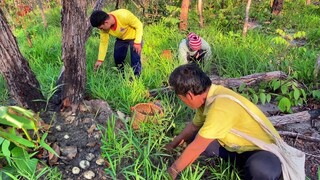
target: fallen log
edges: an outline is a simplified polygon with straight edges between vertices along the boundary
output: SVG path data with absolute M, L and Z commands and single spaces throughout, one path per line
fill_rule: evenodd
M 320 139 L 315 137 L 302 135 L 303 134 L 293 132 L 285 131 L 278 131 L 281 136 L 286 136 L 296 138 L 310 141 L 315 142 L 320 142 Z
M 280 80 L 288 78 L 288 77 L 284 72 L 280 71 L 274 71 L 270 72 L 262 73 L 257 73 L 245 76 L 238 78 L 223 78 L 215 76 L 209 76 L 213 84 L 220 85 L 230 88 L 238 87 L 243 84 L 245 84 L 248 86 L 253 86 L 258 84 L 261 82 L 267 82 L 275 79 L 279 79 Z M 160 93 L 166 93 L 171 92 L 172 89 L 169 87 L 163 87 L 161 88 L 149 90 L 149 92 L 150 96 L 154 97 Z
M 316 109 L 314 110 L 304 111 L 296 113 L 280 116 L 273 116 L 269 117 L 269 119 L 275 127 L 287 124 L 298 123 L 308 121 L 312 119 L 314 119 L 320 116 L 320 109 Z
M 280 80 L 288 78 L 288 77 L 284 72 L 280 71 L 274 71 L 272 72 L 260 73 L 250 74 L 252 75 L 243 76 L 239 78 L 226 78 L 214 77 L 210 77 L 211 80 L 213 84 L 222 85 L 229 88 L 238 87 L 243 84 L 245 84 L 248 86 L 253 86 L 258 84 L 263 81 L 263 82 L 267 82 L 275 79 L 279 79 Z

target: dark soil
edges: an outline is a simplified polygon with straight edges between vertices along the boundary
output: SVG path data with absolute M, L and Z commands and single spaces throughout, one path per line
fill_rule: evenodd
M 73 180 L 77 179 L 81 180 L 85 179 L 84 174 L 91 170 L 95 175 L 91 178 L 99 180 L 109 179 L 105 173 L 106 163 L 104 162 L 99 165 L 95 162 L 102 159 L 100 147 L 101 145 L 101 134 L 98 128 L 99 125 L 105 126 L 107 119 L 113 112 L 109 109 L 109 105 L 105 102 L 92 100 L 93 101 L 86 101 L 86 105 L 82 106 L 79 114 L 77 115 L 69 113 L 59 112 L 46 112 L 42 114 L 42 119 L 48 124 L 52 123 L 52 127 L 50 128 L 50 132 L 47 139 L 51 146 L 55 145 L 57 150 L 60 154 L 60 159 L 52 159 L 46 158 L 48 164 L 58 168 L 62 174 L 62 179 L 68 179 Z M 90 164 L 90 166 L 86 168 L 81 168 L 79 164 L 82 160 L 87 160 Z M 78 174 L 72 173 L 72 168 L 77 167 L 81 170 Z M 91 108 L 92 106 L 101 108 L 99 110 Z

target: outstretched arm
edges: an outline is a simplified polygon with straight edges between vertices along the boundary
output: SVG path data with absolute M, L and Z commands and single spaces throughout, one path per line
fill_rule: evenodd
M 198 127 L 191 122 L 187 124 L 187 125 L 181 133 L 173 139 L 173 141 L 166 145 L 165 148 L 170 151 L 179 145 L 191 138 L 199 129 L 199 127 Z
M 174 162 L 170 168 L 168 168 L 168 172 L 171 176 L 174 180 L 175 179 L 179 172 L 180 172 L 185 169 L 188 165 L 192 164 L 207 147 L 214 139 L 207 139 L 202 137 L 198 134 L 193 142 L 189 144 L 185 150 L 179 158 Z

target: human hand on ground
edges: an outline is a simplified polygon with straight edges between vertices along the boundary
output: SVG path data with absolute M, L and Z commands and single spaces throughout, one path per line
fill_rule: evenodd
M 95 71 L 102 65 L 102 61 L 97 60 L 94 66 L 94 71 Z
M 141 52 L 141 44 L 138 44 L 134 43 L 133 48 L 139 55 Z
M 179 173 L 177 170 L 175 170 L 172 166 L 168 168 L 167 171 L 172 179 L 175 180 L 177 176 Z
M 170 143 L 169 143 L 164 146 L 164 147 L 166 151 L 168 154 L 172 154 L 174 148 L 172 144 Z

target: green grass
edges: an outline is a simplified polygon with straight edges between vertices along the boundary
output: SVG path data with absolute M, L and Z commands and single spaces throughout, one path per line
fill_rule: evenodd
M 148 90 L 167 86 L 169 73 L 178 65 L 177 51 L 180 40 L 185 37 L 186 33 L 178 31 L 178 19 L 180 9 L 169 6 L 170 17 L 165 17 L 150 25 L 145 25 L 143 38 L 144 42 L 142 58 L 143 68 L 141 77 L 130 83 L 129 78 L 133 73 L 128 64 L 125 68 L 125 78 L 120 74 L 115 67 L 113 60 L 113 46 L 115 39 L 111 37 L 107 57 L 101 68 L 94 74 L 93 67 L 97 58 L 99 39 L 99 32 L 95 28 L 86 44 L 87 78 L 86 95 L 91 98 L 102 99 L 108 102 L 113 110 L 119 110 L 129 115 L 131 107 L 138 103 L 160 100 L 163 106 L 165 116 L 160 119 L 161 124 L 144 124 L 139 131 L 133 131 L 129 123 L 126 123 L 126 129 L 115 134 L 114 129 L 116 121 L 115 117 L 109 119 L 106 127 L 99 126 L 102 133 L 102 155 L 110 164 L 106 171 L 108 177 L 123 179 L 167 179 L 166 168 L 173 162 L 174 158 L 164 153 L 163 146 L 182 130 L 186 122 L 191 120 L 194 112 L 183 104 L 178 98 L 171 94 L 161 94 L 154 98 L 149 96 Z M 226 1 L 226 7 L 222 9 L 219 2 L 210 2 L 213 6 L 205 6 L 205 27 L 201 30 L 198 26 L 198 21 L 195 9 L 190 9 L 189 30 L 199 34 L 211 44 L 213 57 L 202 67 L 207 73 L 211 73 L 212 66 L 216 67 L 220 76 L 234 78 L 255 73 L 280 70 L 297 79 L 308 87 L 315 87 L 312 73 L 315 61 L 319 51 L 320 25 L 319 6 L 304 6 L 304 1 L 300 0 L 294 3 L 286 1 L 282 14 L 274 19 L 270 24 L 264 23 L 270 19 L 269 5 L 268 1 L 252 3 L 251 17 L 261 24 L 260 28 L 250 30 L 244 39 L 241 34 L 245 4 L 235 1 Z M 17 27 L 14 33 L 17 38 L 21 52 L 25 56 L 41 85 L 45 97 L 49 97 L 54 87 L 62 65 L 61 52 L 60 9 L 56 8 L 46 13 L 48 22 L 48 29 L 43 29 L 40 16 L 32 16 L 28 22 L 26 30 Z M 201 179 L 208 176 L 212 179 L 238 179 L 238 172 L 232 168 L 229 163 L 218 162 L 216 166 L 203 165 L 202 163 L 195 163 L 180 174 L 180 179 Z M 306 45 L 302 47 L 287 46 L 276 41 L 282 38 L 277 32 L 277 28 L 283 30 L 286 34 L 302 31 L 306 33 Z M 4 80 L 0 77 L 0 104 L 6 104 L 9 92 L 5 86 Z M 173 59 L 169 60 L 161 57 L 162 51 L 170 49 L 173 53 Z M 27 32 L 31 35 L 33 46 L 29 47 L 25 37 Z M 126 63 L 130 61 L 127 56 Z

